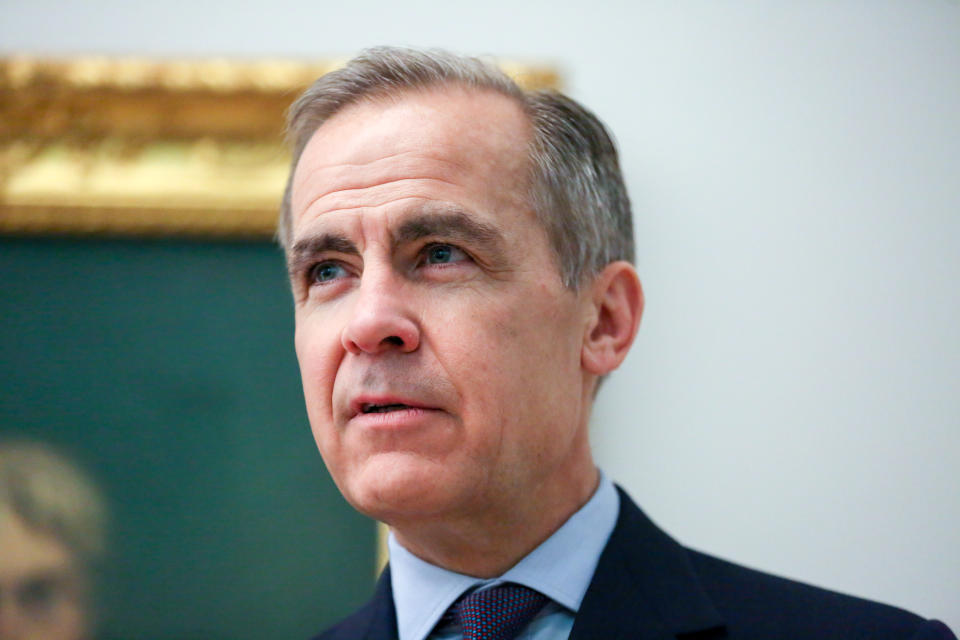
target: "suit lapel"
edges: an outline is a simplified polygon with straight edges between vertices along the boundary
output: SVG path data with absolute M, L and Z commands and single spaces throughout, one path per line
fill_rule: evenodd
M 391 583 L 389 567 L 385 567 L 378 581 L 374 597 L 369 604 L 370 608 L 370 625 L 363 637 L 367 640 L 395 640 L 398 636 L 397 623 Z
M 722 630 L 723 621 L 701 586 L 689 562 L 686 550 L 654 525 L 619 487 L 620 509 L 617 524 L 600 558 L 595 574 L 582 603 L 570 636 L 570 640 L 588 640 L 594 638 L 632 638 L 646 640 L 662 640 L 682 634 L 696 634 Z

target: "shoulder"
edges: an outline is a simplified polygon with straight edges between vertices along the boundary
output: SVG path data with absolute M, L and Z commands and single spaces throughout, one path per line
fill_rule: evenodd
M 953 634 L 942 623 L 931 621 L 899 608 L 840 593 L 758 571 L 695 551 L 687 550 L 690 562 L 702 586 L 723 618 L 731 637 L 782 638 L 855 639 L 859 638 L 875 640 L 893 639 L 953 639 Z
M 839 593 L 749 568 L 684 547 L 656 526 L 621 489 L 621 507 L 617 525 L 602 555 L 585 601 L 587 626 L 595 624 L 600 612 L 619 611 L 619 624 L 643 625 L 629 620 L 638 609 L 643 609 L 654 623 L 676 634 L 699 632 L 725 633 L 725 637 L 746 640 L 777 638 L 781 640 L 956 640 L 947 627 L 898 608 Z M 610 599 L 621 603 L 610 606 Z

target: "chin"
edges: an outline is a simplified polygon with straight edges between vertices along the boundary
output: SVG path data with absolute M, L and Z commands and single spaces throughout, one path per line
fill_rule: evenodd
M 464 485 L 461 479 L 448 478 L 448 467 L 414 454 L 393 452 L 388 454 L 380 454 L 365 462 L 362 469 L 355 473 L 340 486 L 351 505 L 357 510 L 372 518 L 390 524 L 398 521 L 437 517 L 450 510 L 458 501 L 456 487 Z

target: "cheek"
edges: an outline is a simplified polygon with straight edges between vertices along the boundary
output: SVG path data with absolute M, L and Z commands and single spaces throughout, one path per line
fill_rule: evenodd
M 306 314 L 297 314 L 294 341 L 295 349 L 302 374 L 305 388 L 330 388 L 340 359 L 338 354 L 339 334 L 329 322 L 321 322 L 319 317 Z
M 486 338 L 492 347 L 498 349 L 507 361 L 500 365 L 501 369 L 532 378 L 529 382 L 570 375 L 572 368 L 579 368 L 579 339 L 573 307 L 556 299 L 563 294 L 544 288 L 533 288 L 513 304 L 501 306 L 490 322 L 490 333 Z
M 568 316 L 570 310 L 558 303 L 553 293 L 529 289 L 508 297 L 488 296 L 472 301 L 470 305 L 444 307 L 444 311 L 434 315 L 424 324 L 435 327 L 430 336 L 434 352 L 449 379 L 458 387 L 467 414 L 482 415 L 484 422 L 502 425 L 505 429 L 518 422 L 531 408 L 549 406 L 557 394 L 575 388 L 569 385 L 578 379 L 580 357 L 573 334 L 577 332 Z
M 514 421 L 528 426 L 538 425 L 544 428 L 556 428 L 570 421 L 581 394 L 580 339 L 574 306 L 560 303 L 554 294 L 536 290 L 508 308 L 501 310 L 497 321 L 490 324 L 493 329 L 486 339 L 489 343 L 488 380 L 510 400 L 510 405 L 504 408 Z M 533 433 L 523 433 L 513 437 L 528 437 L 547 446 L 551 444 L 549 436 Z
M 298 317 L 296 321 L 295 340 L 295 349 L 298 360 L 308 416 L 317 441 L 321 445 L 321 436 L 333 430 L 325 428 L 333 425 L 332 393 L 338 367 L 342 356 L 337 348 L 339 341 L 337 333 L 322 325 L 315 319 Z

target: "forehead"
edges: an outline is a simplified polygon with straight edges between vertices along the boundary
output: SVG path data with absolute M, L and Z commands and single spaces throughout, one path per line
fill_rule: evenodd
M 448 87 L 439 89 L 412 91 L 351 105 L 334 115 L 316 131 L 304 149 L 293 176 L 291 205 L 294 228 L 302 218 L 314 218 L 330 211 L 359 210 L 385 206 L 398 199 L 444 200 L 471 209 L 487 210 L 500 208 L 508 201 L 525 200 L 530 126 L 522 107 L 513 99 L 491 91 Z

